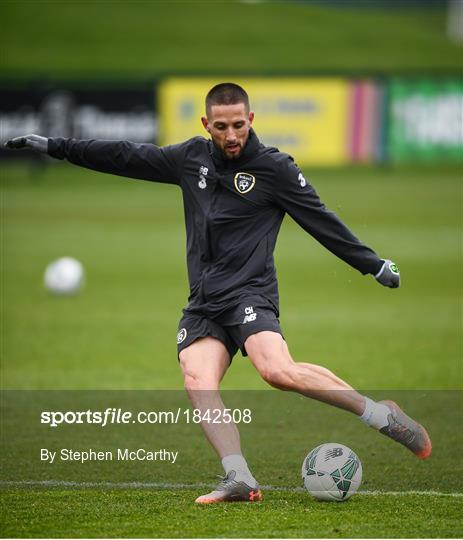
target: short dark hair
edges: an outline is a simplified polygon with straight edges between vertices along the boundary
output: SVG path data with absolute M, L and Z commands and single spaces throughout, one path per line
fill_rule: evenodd
M 250 109 L 249 98 L 245 90 L 240 86 L 234 83 L 227 82 L 218 84 L 211 89 L 208 93 L 205 100 L 206 114 L 209 114 L 212 106 L 215 105 L 229 105 L 241 103 L 244 103 L 247 113 Z

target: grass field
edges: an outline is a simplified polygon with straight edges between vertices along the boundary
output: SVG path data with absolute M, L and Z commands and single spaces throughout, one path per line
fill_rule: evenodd
M 393 291 L 381 287 L 370 277 L 363 277 L 324 250 L 287 218 L 275 253 L 280 282 L 282 325 L 295 358 L 322 363 L 361 389 L 381 399 L 392 394 L 431 429 L 435 451 L 429 462 L 422 463 L 343 412 L 281 392 L 269 392 L 245 359 L 237 357 L 225 379 L 223 388 L 247 390 L 242 396 L 231 391 L 228 401 L 241 404 L 250 399 L 256 408 L 256 423 L 242 429 L 244 448 L 261 483 L 270 486 L 261 505 L 196 508 L 192 502 L 221 471 L 217 460 L 197 430 L 114 432 L 116 439 L 87 436 L 76 427 L 54 432 L 34 430 L 35 417 L 11 417 L 8 398 L 3 396 L 2 441 L 1 536 L 112 537 L 461 537 L 461 434 L 453 427 L 461 424 L 461 176 L 457 167 L 316 170 L 306 172 L 329 207 L 335 210 L 368 245 L 399 263 L 403 277 L 403 288 Z M 176 326 L 187 296 L 181 195 L 175 187 L 123 180 L 60 164 L 41 167 L 18 164 L 2 167 L 2 388 L 20 390 L 25 403 L 35 403 L 33 390 L 156 390 L 144 405 L 158 403 L 163 389 L 172 389 L 171 400 L 180 399 L 182 382 L 176 359 Z M 344 504 L 318 504 L 300 490 L 299 471 L 303 456 L 318 443 L 334 439 L 357 450 L 364 466 L 363 491 Z M 180 449 L 179 465 L 123 468 L 49 466 L 38 463 L 36 447 L 46 441 L 56 447 L 120 444 L 121 437 L 129 445 L 151 444 Z M 55 298 L 43 290 L 42 275 L 46 263 L 60 255 L 71 255 L 83 261 L 88 276 L 85 290 L 74 298 Z M 69 391 L 53 394 L 58 402 L 67 403 Z M 105 393 L 91 393 L 105 403 Z
M 1 168 L 1 370 L 0 537 L 20 537 L 462 537 L 462 433 L 462 335 L 462 208 L 461 167 L 355 168 L 305 171 L 326 203 L 341 216 L 359 237 L 382 255 L 399 262 L 403 286 L 394 291 L 380 287 L 371 276 L 364 277 L 328 253 L 287 218 L 275 253 L 280 285 L 282 327 L 295 359 L 323 364 L 375 399 L 393 397 L 429 428 L 435 451 L 428 462 L 419 462 L 403 448 L 359 424 L 355 417 L 294 395 L 269 390 L 246 360 L 237 355 L 224 381 L 226 405 L 253 408 L 253 423 L 240 426 L 244 451 L 258 480 L 266 487 L 262 504 L 197 507 L 192 502 L 214 484 L 221 465 L 196 426 L 128 426 L 102 430 L 97 426 L 42 426 L 38 421 L 40 410 L 81 410 L 119 405 L 129 410 L 156 410 L 186 407 L 175 342 L 178 321 L 188 294 L 185 264 L 185 239 L 180 191 L 173 187 L 118 179 L 60 164 L 18 162 Z M 0 70 L 1 81 L 72 78 L 85 84 L 86 77 L 116 79 L 152 79 L 164 75 L 275 75 L 329 73 L 405 75 L 461 72 L 461 46 L 447 40 L 445 2 L 440 9 L 337 9 L 322 2 L 82 1 L 4 0 L 1 5 L 2 20 Z M 317 503 L 300 488 L 300 466 L 308 450 L 327 440 L 345 443 L 357 452 L 364 466 L 361 492 L 343 504 Z M 121 446 L 168 448 L 179 451 L 177 463 L 40 463 L 40 448 L 113 449 Z M 53 297 L 42 288 L 43 270 L 52 259 L 68 254 L 84 262 L 87 286 L 77 297 Z
M 214 484 L 213 472 L 220 472 L 216 458 L 200 433 L 199 427 L 184 424 L 170 425 L 116 427 L 103 433 L 98 426 L 62 426 L 56 430 L 27 420 L 25 413 L 36 412 L 53 403 L 61 410 L 94 410 L 96 403 L 117 404 L 128 410 L 165 410 L 177 403 L 184 403 L 183 393 L 87 393 L 83 394 L 15 393 L 7 398 L 13 414 L 4 415 L 2 422 L 5 439 L 2 455 L 2 531 L 5 536 L 88 537 L 196 537 L 460 537 L 463 531 L 461 524 L 461 431 L 454 428 L 463 421 L 461 395 L 454 392 L 380 392 L 372 395 L 379 398 L 385 395 L 396 399 L 427 426 L 434 442 L 434 456 L 424 463 L 411 456 L 407 450 L 361 426 L 356 418 L 318 403 L 308 402 L 292 395 L 268 391 L 225 392 L 224 400 L 228 407 L 252 406 L 253 422 L 240 427 L 243 447 L 255 474 L 264 486 L 264 501 L 258 505 L 235 505 L 213 508 L 196 508 L 193 501 L 198 494 L 208 491 Z M 358 451 L 364 470 L 361 492 L 345 503 L 318 503 L 300 488 L 299 472 L 304 455 L 313 447 L 327 440 L 341 441 Z M 177 449 L 180 455 L 176 464 L 137 462 L 38 463 L 37 456 L 43 446 L 50 449 L 69 448 L 76 449 L 157 448 Z M 447 412 L 443 423 L 442 410 Z
M 3 356 L 3 388 L 64 389 L 106 389 L 181 388 L 182 383 L 176 360 L 176 326 L 187 298 L 183 214 L 180 191 L 174 187 L 120 179 L 83 170 L 61 163 L 47 169 L 29 169 L 22 165 L 3 168 Z M 275 255 L 280 282 L 281 322 L 295 358 L 322 362 L 361 388 L 412 388 L 445 389 L 460 387 L 461 330 L 461 194 L 459 168 L 437 168 L 361 169 L 306 171 L 328 206 L 337 212 L 359 237 L 381 255 L 398 261 L 403 275 L 403 287 L 396 291 L 380 287 L 371 276 L 364 277 L 328 253 L 288 218 L 284 224 Z M 88 274 L 85 293 L 68 299 L 49 296 L 41 284 L 45 264 L 66 253 L 82 261 Z M 227 388 L 264 388 L 247 361 L 237 359 L 225 384 Z M 387 361 L 387 368 L 378 373 L 378 366 Z
M 100 76 L 139 78 L 167 73 L 184 74 L 219 73 L 238 74 L 275 73 L 282 74 L 321 71 L 355 71 L 387 73 L 441 71 L 461 71 L 461 47 L 446 38 L 446 2 L 440 8 L 376 9 L 373 0 L 366 0 L 364 9 L 343 7 L 339 9 L 321 2 L 255 2 L 190 0 L 186 1 L 133 1 L 128 7 L 125 2 L 46 1 L 3 0 L 2 5 L 2 50 L 1 67 L 4 73 L 29 79 L 34 76 L 78 78 L 84 73 Z

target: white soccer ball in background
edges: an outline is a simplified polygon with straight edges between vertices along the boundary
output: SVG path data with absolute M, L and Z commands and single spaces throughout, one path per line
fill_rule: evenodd
M 349 448 L 344 445 L 336 443 L 325 443 L 313 449 L 304 460 L 302 467 L 302 479 L 305 487 L 316 499 L 324 501 L 345 501 L 356 492 L 361 483 L 362 477 L 362 465 L 357 455 Z
M 83 282 L 84 272 L 82 264 L 77 260 L 71 257 L 62 257 L 50 263 L 45 270 L 44 279 L 45 285 L 48 290 L 55 294 L 71 295 L 77 292 L 81 287 Z

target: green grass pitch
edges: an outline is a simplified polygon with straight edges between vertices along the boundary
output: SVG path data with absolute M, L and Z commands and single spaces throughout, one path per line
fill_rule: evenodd
M 249 399 L 257 391 L 258 421 L 241 429 L 244 451 L 259 481 L 268 486 L 262 504 L 197 507 L 192 503 L 222 471 L 217 459 L 198 430 L 162 430 L 163 441 L 151 443 L 182 449 L 178 467 L 38 467 L 28 424 L 11 416 L 2 425 L 0 461 L 0 537 L 462 537 L 461 440 L 461 314 L 461 167 L 305 170 L 323 198 L 369 246 L 399 263 L 404 284 L 398 291 L 386 290 L 333 257 L 286 218 L 275 254 L 280 284 L 282 326 L 295 359 L 324 364 L 358 388 L 380 398 L 394 396 L 428 426 L 434 442 L 433 458 L 423 463 L 344 412 L 288 394 L 269 392 L 247 361 L 237 356 L 224 381 L 228 401 Z M 1 384 L 3 389 L 153 390 L 170 389 L 169 399 L 180 399 L 182 383 L 176 357 L 176 326 L 187 298 L 183 216 L 180 193 L 173 187 L 118 179 L 59 164 L 50 167 L 2 166 Z M 376 73 L 380 75 L 454 73 L 461 68 L 461 46 L 446 39 L 446 9 L 336 9 L 321 2 L 117 2 L 65 2 L 5 0 L 2 4 L 2 76 L 24 79 L 102 77 L 124 81 L 158 77 L 164 74 L 254 74 Z M 319 443 L 336 440 L 350 446 L 360 455 L 364 471 L 362 491 L 344 504 L 317 503 L 300 489 L 299 470 L 305 454 Z M 65 254 L 81 259 L 88 275 L 84 292 L 73 298 L 55 298 L 44 291 L 42 277 L 46 263 Z M 68 435 L 72 445 L 96 443 L 93 434 L 72 429 L 51 432 L 50 439 Z M 126 444 L 143 445 L 146 431 L 132 431 Z M 2 415 L 9 409 L 6 399 L 2 401 Z
M 182 388 L 182 383 L 176 359 L 175 339 L 178 321 L 188 295 L 185 259 L 185 238 L 181 194 L 177 187 L 123 179 L 80 169 L 67 164 L 57 164 L 49 168 L 3 167 L 2 182 L 3 219 L 3 350 L 2 381 L 5 388 L 64 389 L 111 389 Z M 328 206 L 339 214 L 357 235 L 381 255 L 397 261 L 402 272 L 403 286 L 398 291 L 380 287 L 371 276 L 363 276 L 327 252 L 287 217 L 284 222 L 275 256 L 280 285 L 281 323 L 295 359 L 321 362 L 360 389 L 399 388 L 450 389 L 460 385 L 461 249 L 461 192 L 459 168 L 349 169 L 306 172 Z M 67 254 L 82 260 L 88 276 L 84 294 L 69 298 L 53 298 L 43 289 L 42 276 L 47 262 Z M 265 388 L 247 362 L 237 358 L 225 382 L 225 388 Z
M 408 72 L 424 74 L 434 70 L 461 71 L 461 47 L 446 37 L 446 3 L 442 2 L 440 8 L 428 9 L 418 6 L 405 9 L 377 9 L 374 1 L 366 1 L 362 9 L 344 6 L 336 8 L 333 2 L 211 2 L 202 0 L 137 2 L 130 6 L 122 3 L 86 2 L 5 0 L 2 4 L 2 17 L 5 23 L 1 35 L 3 49 L 2 68 L 7 74 L 30 79 L 31 75 L 80 78 L 84 73 L 99 77 L 119 77 L 124 80 L 169 73 L 197 75 L 203 73 L 276 74 L 348 71 L 387 73 Z
M 359 388 L 385 398 L 394 390 L 430 428 L 435 442 L 435 454 L 424 464 L 343 412 L 274 391 L 289 407 L 282 419 L 275 418 L 272 405 L 262 409 L 262 423 L 243 430 L 243 446 L 261 483 L 271 485 L 262 504 L 196 508 L 193 501 L 222 469 L 198 431 L 188 437 L 174 430 L 165 440 L 186 450 L 181 469 L 109 470 L 106 477 L 96 469 L 86 469 L 87 476 L 55 468 L 55 486 L 39 484 L 51 474 L 6 455 L 2 468 L 1 536 L 240 537 L 461 537 L 461 436 L 451 427 L 461 424 L 461 395 L 451 390 L 461 389 L 460 367 L 461 351 L 461 188 L 458 168 L 349 169 L 305 171 L 326 203 L 367 243 L 381 254 L 397 261 L 403 274 L 403 287 L 395 292 L 381 287 L 370 277 L 363 277 L 327 252 L 287 218 L 275 254 L 280 283 L 282 325 L 294 358 L 323 364 Z M 127 390 L 168 389 L 181 392 L 182 382 L 176 358 L 175 329 L 187 296 L 181 192 L 175 187 L 120 179 L 61 164 L 42 168 L 19 164 L 3 167 L 2 182 L 2 312 L 2 380 L 4 389 L 72 389 Z M 361 457 L 364 467 L 363 491 L 344 504 L 318 504 L 300 489 L 299 470 L 304 455 L 316 444 L 334 439 L 351 446 Z M 74 298 L 55 298 L 43 290 L 42 275 L 46 263 L 61 255 L 71 255 L 83 261 L 87 274 L 85 290 Z M 261 395 L 271 395 L 247 361 L 238 355 L 224 381 L 224 388 L 260 391 Z M 188 487 L 173 489 L 170 484 L 184 484 Z M 450 407 L 438 401 L 449 398 Z M 28 479 L 39 483 L 17 484 Z M 294 414 L 303 424 L 293 423 Z M 59 483 L 74 479 L 73 485 Z
M 3 528 L 5 533 L 12 536 L 61 537 L 202 537 L 308 538 L 369 537 L 461 537 L 461 502 L 450 497 L 359 495 L 344 504 L 325 504 L 308 501 L 305 493 L 290 495 L 283 492 L 270 492 L 263 503 L 251 505 L 233 505 L 198 508 L 191 503 L 198 490 L 95 490 L 53 490 L 44 491 L 30 490 L 10 490 L 3 512 L 8 512 L 8 521 L 16 525 Z

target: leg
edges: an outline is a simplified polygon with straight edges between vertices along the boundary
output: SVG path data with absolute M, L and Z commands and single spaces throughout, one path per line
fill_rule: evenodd
M 365 411 L 365 398 L 357 392 L 349 385 L 326 368 L 312 364 L 296 362 L 292 359 L 287 346 L 281 335 L 275 332 L 264 331 L 252 335 L 245 341 L 245 347 L 251 361 L 264 380 L 274 387 L 284 390 L 292 390 L 304 395 L 330 404 L 360 415 Z
M 230 356 L 226 348 L 220 340 L 210 337 L 205 337 L 195 341 L 179 353 L 180 363 L 184 376 L 185 387 L 193 407 L 202 411 L 218 409 L 222 410 L 225 408 L 219 392 L 219 385 L 230 363 Z M 262 496 L 241 452 L 239 431 L 234 423 L 217 423 L 201 422 L 201 426 L 206 437 L 221 458 L 227 475 L 213 492 L 195 499 L 197 503 L 204 504 L 231 501 L 261 501 Z
M 426 459 L 431 454 L 432 444 L 425 428 L 406 415 L 395 403 L 388 401 L 376 403 L 355 391 L 352 387 L 325 368 L 311 364 L 294 362 L 290 354 L 287 346 L 281 335 L 276 332 L 262 331 L 248 337 L 245 343 L 246 350 L 253 364 L 264 379 L 274 387 L 284 390 L 291 390 L 301 394 L 349 411 L 359 416 L 368 425 L 377 429 L 382 433 L 405 446 L 421 459 Z
M 191 403 L 194 408 L 203 411 L 210 409 L 225 409 L 224 405 L 219 392 L 219 385 L 230 363 L 230 356 L 222 342 L 212 337 L 205 337 L 197 340 L 179 353 L 180 364 L 184 377 L 184 384 Z M 221 459 L 230 454 L 241 454 L 240 441 L 238 429 L 234 423 L 227 424 L 223 423 L 214 424 L 202 421 L 201 426 L 207 439 L 217 452 Z

